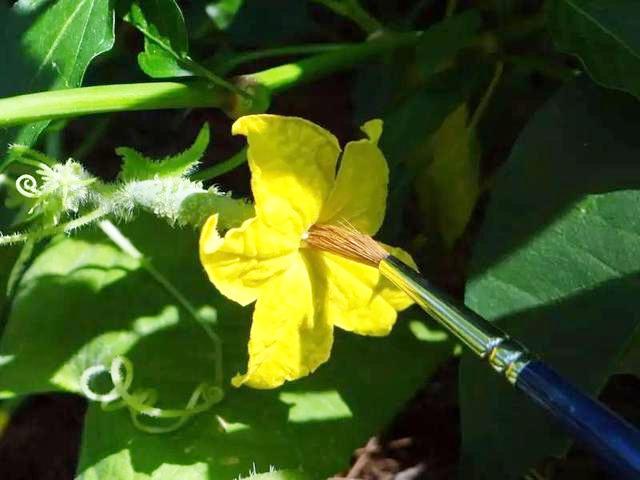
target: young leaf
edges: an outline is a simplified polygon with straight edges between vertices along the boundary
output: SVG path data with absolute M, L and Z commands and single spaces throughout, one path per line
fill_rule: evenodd
M 245 367 L 251 312 L 224 300 L 208 283 L 197 257 L 197 233 L 192 230 L 176 230 L 145 216 L 123 229 L 132 242 L 152 260 L 155 268 L 169 278 L 197 309 L 216 307 L 217 319 L 213 327 L 223 342 L 226 399 L 209 411 L 194 418 L 181 429 L 169 435 L 151 435 L 135 429 L 126 411 L 104 412 L 98 404 L 89 404 L 78 471 L 79 479 L 104 480 L 115 478 L 202 480 L 236 478 L 254 469 L 265 472 L 271 467 L 297 470 L 301 464 L 311 478 L 325 478 L 347 467 L 350 453 L 383 426 L 451 351 L 449 341 L 419 339 L 402 319 L 389 337 L 370 338 L 338 333 L 331 361 L 309 377 L 276 390 L 266 391 L 230 387 L 230 378 Z M 185 313 L 178 303 L 141 269 L 138 261 L 126 257 L 96 232 L 85 232 L 73 238 L 60 238 L 35 261 L 22 280 L 0 350 L 0 384 L 7 393 L 22 394 L 52 390 L 77 391 L 80 375 L 89 365 L 108 364 L 115 354 L 125 353 L 135 367 L 134 386 L 157 388 L 160 406 L 182 408 L 195 384 L 213 376 L 212 346 L 200 328 Z M 374 409 L 371 403 L 372 391 L 376 398 Z
M 243 6 L 244 0 L 216 0 L 214 1 L 210 1 L 206 7 L 206 14 L 216 26 L 219 30 L 226 30 L 232 23 L 239 9 Z
M 96 56 L 111 49 L 114 41 L 114 15 L 110 0 L 59 0 L 37 15 L 27 15 L 19 3 L 10 9 L 0 2 L 0 37 L 3 47 L 0 52 L 0 62 L 3 66 L 3 74 L 0 78 L 0 97 L 22 94 L 36 91 L 76 87 L 80 85 L 87 67 Z M 0 154 L 8 142 L 31 145 L 49 122 L 45 121 L 28 125 L 20 129 L 0 132 Z M 0 171 L 9 160 L 5 159 L 0 165 Z
M 423 34 L 416 48 L 417 62 L 425 78 L 435 73 L 461 49 L 469 45 L 482 24 L 482 20 L 478 12 L 474 10 L 468 10 L 461 14 L 449 17 L 426 30 Z
M 151 179 L 155 177 L 186 176 L 196 167 L 204 154 L 208 146 L 210 137 L 208 124 L 204 124 L 191 147 L 179 154 L 160 160 L 149 159 L 130 147 L 118 147 L 115 152 L 123 158 L 123 162 L 119 178 L 124 181 Z
M 432 143 L 433 149 L 433 158 L 426 168 L 421 172 L 416 180 L 416 190 L 422 209 L 435 220 L 444 241 L 450 247 L 464 230 L 471 216 L 479 193 L 479 158 L 480 148 L 474 131 L 468 128 L 468 112 L 466 104 L 462 104 L 448 116 L 440 128 L 434 135 Z
M 145 35 L 145 50 L 139 54 L 138 59 L 139 65 L 145 73 L 154 78 L 178 77 L 193 75 L 178 61 L 188 55 L 188 36 L 183 14 L 175 0 L 135 0 L 131 5 L 130 10 L 126 18 Z
M 466 292 L 467 305 L 490 320 L 498 322 L 506 331 L 587 391 L 597 395 L 611 373 L 619 371 L 620 360 L 640 322 L 637 306 L 640 240 L 640 146 L 636 126 L 628 120 L 640 116 L 639 104 L 627 95 L 600 89 L 585 80 L 565 87 L 536 114 L 519 137 L 495 187 L 473 260 L 472 277 Z M 464 478 L 515 478 L 547 456 L 564 454 L 570 441 L 540 409 L 518 394 L 486 365 L 465 353 L 460 372 Z
M 640 98 L 640 3 L 636 0 L 553 0 L 548 3 L 547 15 L 549 27 L 558 46 L 561 50 L 578 56 L 583 62 L 588 73 L 597 82 L 607 87 L 628 92 Z

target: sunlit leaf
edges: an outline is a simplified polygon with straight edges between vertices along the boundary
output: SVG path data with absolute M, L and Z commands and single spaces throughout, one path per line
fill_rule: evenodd
M 175 0 L 134 0 L 131 5 L 130 10 L 126 18 L 145 35 L 145 50 L 138 55 L 138 62 L 143 71 L 151 77 L 158 78 L 188 76 L 193 74 L 180 64 L 179 59 L 185 57 L 188 52 L 188 36 L 183 14 Z
M 0 97 L 39 91 L 77 87 L 81 84 L 87 67 L 96 56 L 112 48 L 114 40 L 114 14 L 110 0 L 60 0 L 33 14 L 29 15 L 34 9 L 23 9 L 20 3 L 9 9 L 4 2 L 0 4 L 0 37 L 3 47 L 0 51 L 0 62 L 3 66 L 3 73 L 0 77 Z M 0 132 L 0 153 L 4 151 L 7 142 L 12 142 L 31 145 L 49 122 L 43 121 L 8 131 Z
M 630 96 L 597 88 L 586 81 L 565 87 L 538 111 L 519 137 L 498 179 L 474 255 L 472 274 L 466 294 L 467 305 L 498 324 L 565 375 L 591 393 L 597 393 L 611 374 L 620 371 L 620 362 L 640 321 L 637 305 L 640 258 L 640 143 L 635 125 L 628 120 L 640 115 L 640 107 Z M 461 365 L 461 401 L 464 478 L 515 478 L 547 456 L 562 455 L 570 442 L 553 422 L 480 361 L 467 354 Z
M 120 147 L 115 150 L 123 159 L 120 175 L 121 180 L 125 181 L 150 179 L 156 177 L 186 176 L 195 168 L 206 151 L 209 141 L 209 129 L 208 124 L 204 124 L 193 144 L 186 150 L 176 155 L 160 160 L 154 160 L 146 157 L 132 148 L 126 147 Z
M 230 378 L 245 367 L 251 308 L 243 309 L 223 299 L 208 282 L 197 257 L 197 233 L 190 230 L 172 230 L 162 223 L 143 217 L 123 229 L 138 248 L 150 257 L 156 266 L 200 311 L 215 310 L 213 327 L 223 341 L 226 399 L 207 413 L 199 415 L 181 429 L 168 435 L 150 435 L 135 429 L 126 411 L 104 412 L 96 403 L 89 406 L 78 473 L 82 479 L 143 478 L 164 479 L 187 478 L 192 479 L 235 478 L 251 471 L 268 472 L 270 468 L 297 470 L 301 467 L 314 478 L 325 478 L 347 467 L 350 453 L 386 423 L 451 350 L 451 344 L 442 338 L 419 339 L 409 324 L 401 319 L 390 337 L 367 338 L 338 331 L 331 360 L 311 376 L 277 390 L 265 391 L 230 387 Z M 0 384 L 5 395 L 57 390 L 77 392 L 81 373 L 92 364 L 108 364 L 113 356 L 123 352 L 134 363 L 135 386 L 157 389 L 161 407 L 181 407 L 197 382 L 211 379 L 214 367 L 211 341 L 173 298 L 142 269 L 139 262 L 121 253 L 96 231 L 69 238 L 60 238 L 36 260 L 23 277 L 0 349 Z

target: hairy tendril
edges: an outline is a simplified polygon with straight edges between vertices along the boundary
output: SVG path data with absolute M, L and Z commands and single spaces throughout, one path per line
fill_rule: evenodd
M 80 387 L 82 392 L 88 399 L 101 402 L 104 411 L 110 411 L 126 407 L 130 412 L 132 423 L 141 430 L 148 433 L 166 433 L 177 430 L 193 416 L 208 410 L 223 399 L 224 393 L 220 387 L 211 385 L 204 382 L 200 383 L 194 390 L 183 409 L 164 409 L 155 406 L 158 396 L 155 389 L 141 389 L 131 392 L 130 388 L 133 382 L 133 366 L 130 360 L 123 356 L 118 356 L 113 359 L 109 368 L 103 365 L 97 365 L 87 368 L 83 373 L 80 380 Z M 103 394 L 95 392 L 91 387 L 91 383 L 98 375 L 108 374 L 113 385 L 112 389 L 108 392 Z M 156 425 L 150 425 L 141 420 L 140 416 L 165 419 L 176 419 L 172 424 L 160 426 Z

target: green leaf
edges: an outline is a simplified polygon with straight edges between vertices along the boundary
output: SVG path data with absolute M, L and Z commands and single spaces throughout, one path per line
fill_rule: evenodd
M 205 10 L 207 15 L 219 30 L 226 30 L 233 21 L 240 8 L 241 8 L 245 0 L 217 0 L 208 2 Z
M 432 142 L 433 158 L 426 168 L 420 173 L 416 181 L 416 190 L 422 211 L 437 223 L 438 229 L 444 240 L 446 245 L 450 247 L 465 229 L 473 211 L 479 192 L 479 158 L 480 148 L 474 131 L 468 128 L 468 110 L 466 104 L 462 104 L 448 116 L 438 131 L 434 134 Z
M 95 402 L 89 405 L 78 472 L 81 479 L 232 479 L 254 470 L 266 472 L 272 467 L 297 471 L 301 465 L 310 478 L 324 478 L 347 467 L 351 452 L 379 430 L 451 352 L 451 344 L 441 338 L 421 339 L 413 333 L 415 324 L 400 320 L 392 335 L 384 338 L 361 337 L 337 331 L 332 359 L 311 376 L 277 390 L 232 389 L 229 378 L 246 367 L 251 307 L 242 309 L 220 297 L 208 281 L 197 258 L 197 234 L 191 230 L 171 230 L 163 223 L 143 217 L 126 227 L 125 233 L 199 310 L 216 308 L 214 328 L 223 341 L 226 398 L 209 412 L 201 414 L 173 434 L 150 435 L 135 429 L 126 411 L 104 412 Z M 7 329 L 0 345 L 0 384 L 5 393 L 22 394 L 53 390 L 78 391 L 80 374 L 89 366 L 109 363 L 115 354 L 126 353 L 135 367 L 134 387 L 156 387 L 160 406 L 181 407 L 196 384 L 213 376 L 212 346 L 201 330 L 169 295 L 142 270 L 138 261 L 123 255 L 96 232 L 86 232 L 74 238 L 60 238 L 35 260 L 21 281 Z M 371 395 L 377 398 L 372 408 Z
M 467 287 L 466 302 L 470 308 L 499 325 L 588 392 L 597 393 L 612 373 L 617 372 L 628 342 L 640 323 L 640 314 L 637 309 L 640 251 L 640 143 L 635 125 L 628 120 L 640 116 L 640 106 L 628 95 L 600 89 L 585 81 L 565 87 L 537 112 L 521 134 L 497 182 L 473 259 L 472 277 Z M 568 439 L 540 410 L 518 394 L 485 364 L 465 353 L 461 366 L 461 406 L 463 441 L 463 477 L 468 478 L 515 478 L 547 456 L 566 453 Z
M 588 73 L 594 80 L 604 86 L 628 92 L 640 98 L 640 3 L 635 0 L 554 0 L 549 3 L 547 14 L 549 27 L 558 46 L 561 50 L 578 56 L 583 62 Z
M 387 211 L 392 213 L 385 220 L 383 228 L 383 236 L 386 241 L 393 244 L 402 241 L 404 224 L 401 215 L 393 215 L 393 212 L 401 212 L 411 192 L 411 187 L 416 173 L 414 168 L 409 164 L 409 160 L 420 146 L 428 141 L 431 135 L 440 128 L 443 121 L 461 102 L 461 92 L 457 91 L 424 89 L 405 100 L 384 117 L 384 129 L 381 141 L 381 148 L 390 166 L 390 186 Z
M 131 5 L 126 19 L 142 32 L 145 37 L 145 50 L 139 54 L 138 59 L 139 65 L 145 73 L 154 78 L 178 77 L 193 75 L 181 64 L 180 60 L 188 55 L 188 36 L 183 14 L 175 0 L 135 0 Z
M 124 181 L 151 179 L 155 177 L 187 176 L 199 163 L 206 150 L 209 143 L 210 136 L 208 124 L 204 124 L 191 147 L 179 154 L 160 160 L 155 160 L 145 157 L 134 149 L 127 147 L 118 147 L 115 152 L 123 158 L 123 162 L 120 174 L 120 179 Z
M 423 34 L 416 48 L 416 60 L 424 76 L 429 77 L 438 71 L 446 62 L 451 60 L 461 49 L 469 45 L 482 24 L 482 20 L 479 13 L 475 10 L 468 10 L 461 14 L 449 17 L 426 30 Z
M 59 0 L 36 17 L 27 15 L 18 4 L 9 10 L 4 3 L 0 4 L 0 38 L 3 46 L 0 58 L 3 68 L 3 74 L 0 80 L 0 96 L 4 97 L 36 91 L 77 87 L 81 84 L 85 72 L 90 62 L 98 55 L 111 49 L 114 41 L 114 15 L 110 0 Z M 0 132 L 1 153 L 9 142 L 31 145 L 47 125 L 46 121 L 28 125 L 20 129 Z M 0 165 L 1 170 L 9 160 Z

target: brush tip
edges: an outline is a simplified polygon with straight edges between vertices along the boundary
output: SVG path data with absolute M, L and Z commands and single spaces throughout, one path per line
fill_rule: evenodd
M 389 253 L 377 242 L 369 236 L 361 233 L 353 227 L 348 225 L 344 226 L 326 225 L 319 224 L 312 227 L 306 235 L 305 242 L 309 247 L 336 254 L 355 261 L 377 267 L 383 259 L 389 256 Z

